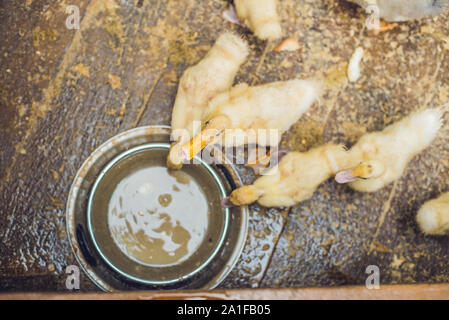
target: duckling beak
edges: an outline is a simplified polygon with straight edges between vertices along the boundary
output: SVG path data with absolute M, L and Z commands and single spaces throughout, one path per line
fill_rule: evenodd
M 223 132 L 226 128 L 229 122 L 228 118 L 224 116 L 218 116 L 218 117 L 211 119 L 206 125 L 204 129 L 187 143 L 181 147 L 179 153 L 179 157 L 183 160 L 191 160 L 208 145 L 213 143 Z
M 336 182 L 340 184 L 344 184 L 352 182 L 357 180 L 357 178 L 353 173 L 353 169 L 348 169 L 350 170 L 341 171 L 336 174 L 335 178 Z
M 202 151 L 206 146 L 214 141 L 221 133 L 215 130 L 209 129 L 202 131 L 188 142 L 183 145 L 179 144 L 173 145 L 169 153 L 167 160 L 167 167 L 171 169 L 178 170 L 182 167 L 184 162 L 193 159 L 195 155 Z
M 356 181 L 357 180 L 366 178 L 369 174 L 369 172 L 370 166 L 368 166 L 364 163 L 362 163 L 351 169 L 339 172 L 336 174 L 335 179 L 337 183 L 344 184 Z
M 228 208 L 236 207 L 238 205 L 233 204 L 230 200 L 229 197 L 228 197 L 221 199 L 221 207 L 225 209 Z
M 335 177 L 335 179 L 338 183 L 343 184 L 355 181 L 359 179 L 365 179 L 374 178 L 378 177 L 383 174 L 384 170 L 384 166 L 380 163 L 376 161 L 366 161 L 368 162 L 363 162 L 351 169 L 344 171 L 339 172 Z
M 175 143 L 171 146 L 167 159 L 167 163 L 166 161 L 167 168 L 174 170 L 178 170 L 182 168 L 183 164 L 183 158 L 181 154 L 180 144 L 179 143 Z
M 186 160 L 190 160 L 197 154 L 202 151 L 211 139 L 216 136 L 215 135 L 214 133 L 208 132 L 203 131 L 190 140 L 190 142 L 184 145 L 180 148 L 179 155 L 178 155 L 181 159 Z

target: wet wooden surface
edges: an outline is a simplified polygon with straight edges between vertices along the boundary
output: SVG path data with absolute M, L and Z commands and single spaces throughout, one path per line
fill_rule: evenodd
M 223 31 L 232 30 L 244 36 L 251 45 L 251 55 L 239 73 L 236 82 L 261 83 L 295 78 L 326 77 L 330 84 L 323 97 L 284 138 L 284 145 L 293 150 L 304 150 L 325 141 L 352 143 L 365 131 L 380 130 L 417 108 L 437 106 L 449 100 L 449 15 L 401 24 L 393 30 L 376 35 L 364 29 L 366 15 L 355 6 L 336 0 L 281 0 L 280 9 L 284 34 L 300 39 L 301 51 L 274 53 L 275 44 L 258 41 L 244 28 L 226 22 L 221 15 L 229 3 L 224 0 L 75 0 L 67 1 L 27 0 L 0 2 L 0 226 L 0 291 L 65 291 L 65 266 L 75 263 L 65 231 L 64 208 L 71 182 L 78 168 L 91 152 L 110 137 L 136 126 L 152 124 L 169 124 L 178 80 L 184 70 L 199 60 Z M 290 209 L 264 209 L 255 205 L 251 207 L 250 232 L 243 254 L 237 266 L 220 287 L 224 288 L 327 286 L 365 284 L 367 265 L 378 265 L 382 283 L 432 283 L 449 281 L 449 241 L 447 237 L 423 237 L 415 222 L 416 211 L 423 202 L 449 189 L 449 127 L 447 114 L 444 126 L 434 144 L 411 162 L 402 179 L 374 194 L 361 194 L 329 181 L 319 188 L 313 198 Z M 357 46 L 366 48 L 361 80 L 348 84 L 344 74 L 347 62 Z M 81 17 L 80 30 L 70 30 L 65 27 L 67 5 L 79 5 Z M 240 167 L 244 182 L 249 183 L 255 178 L 248 169 Z M 81 291 L 98 290 L 83 276 Z

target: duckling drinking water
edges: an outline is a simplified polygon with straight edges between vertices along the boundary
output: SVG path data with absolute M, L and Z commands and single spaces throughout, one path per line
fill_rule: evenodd
M 369 9 L 374 10 L 374 13 L 379 15 L 379 17 L 387 21 L 394 22 L 417 19 L 431 15 L 437 15 L 449 9 L 449 0 L 349 0 L 349 1 L 357 4 L 368 10 Z
M 172 115 L 172 139 L 177 142 L 171 148 L 171 153 L 179 151 L 179 145 L 188 141 L 192 137 L 200 131 L 201 127 L 194 127 L 195 121 L 201 121 L 203 112 L 206 108 L 209 101 L 219 93 L 221 93 L 231 88 L 235 77 L 241 65 L 247 58 L 249 51 L 246 42 L 236 35 L 229 33 L 225 33 L 219 37 L 204 59 L 196 65 L 189 68 L 185 71 L 180 81 Z
M 323 146 L 315 148 L 303 153 L 299 152 L 290 152 L 279 162 L 278 167 L 273 168 L 265 175 L 260 177 L 251 185 L 242 187 L 233 191 L 228 200 L 234 205 L 247 205 L 257 201 L 260 205 L 268 207 L 292 206 L 311 197 L 319 185 L 330 178 L 337 172 L 346 166 L 347 156 L 345 148 L 341 145 L 332 144 L 328 144 Z
M 427 202 L 422 206 L 418 212 L 417 217 L 417 221 L 419 226 L 423 233 L 430 235 L 449 235 L 449 192 L 441 195 L 439 198 L 431 200 Z
M 255 86 L 249 86 L 245 84 L 239 84 L 228 91 L 217 95 L 209 104 L 203 114 L 204 129 L 189 142 L 180 147 L 179 152 L 169 154 L 168 161 L 171 167 L 176 167 L 185 160 L 190 160 L 206 146 L 216 143 L 228 147 L 240 146 L 247 144 L 255 144 L 273 147 L 278 145 L 283 133 L 289 129 L 309 108 L 321 94 L 321 82 L 314 80 L 290 80 Z
M 352 188 L 358 191 L 365 192 L 374 192 L 397 179 L 401 177 L 407 165 L 412 158 L 429 146 L 436 136 L 442 124 L 442 109 L 428 109 L 416 112 L 402 120 L 389 126 L 380 132 L 369 133 L 363 136 L 356 145 L 351 148 L 348 153 L 348 163 L 352 163 L 347 170 L 342 171 L 337 174 L 335 178 L 338 183 L 349 183 Z

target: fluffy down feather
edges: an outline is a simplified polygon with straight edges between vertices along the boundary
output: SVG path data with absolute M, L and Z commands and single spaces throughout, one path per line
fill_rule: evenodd
M 418 212 L 417 217 L 417 221 L 419 226 L 423 233 L 430 235 L 449 235 L 449 192 L 440 196 L 439 198 L 431 200 L 427 202 L 422 206 Z
M 401 177 L 407 165 L 412 158 L 429 146 L 436 136 L 442 124 L 442 113 L 441 109 L 427 109 L 425 110 L 416 112 L 400 121 L 389 126 L 380 132 L 369 133 L 365 135 L 350 149 L 349 153 L 350 170 L 344 171 L 358 178 L 349 184 L 353 189 L 363 192 L 374 192 L 397 179 Z
M 327 145 L 315 148 L 303 153 L 299 152 L 292 152 L 283 157 L 278 166 L 274 168 L 265 175 L 258 178 L 253 185 L 247 186 L 234 190 L 229 198 L 230 202 L 236 205 L 246 205 L 256 201 L 263 206 L 269 207 L 292 206 L 311 197 L 319 185 L 334 175 L 337 171 L 342 169 L 346 164 L 347 158 L 346 151 L 342 145 L 329 144 Z

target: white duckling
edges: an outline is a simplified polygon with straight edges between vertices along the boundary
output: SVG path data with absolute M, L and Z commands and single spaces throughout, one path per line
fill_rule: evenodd
M 412 158 L 429 146 L 436 136 L 442 124 L 442 109 L 427 109 L 425 110 L 416 112 L 400 121 L 389 126 L 380 132 L 369 133 L 363 136 L 348 152 L 348 157 L 349 169 L 339 172 L 335 178 L 338 183 L 348 183 L 353 189 L 363 192 L 374 192 L 401 177 L 407 165 Z
M 197 64 L 187 69 L 181 77 L 175 102 L 172 115 L 172 140 L 179 143 L 173 145 L 170 152 L 177 152 L 179 145 L 186 142 L 200 131 L 201 127 L 194 124 L 201 121 L 203 113 L 207 106 L 209 101 L 218 94 L 230 89 L 232 85 L 237 72 L 248 56 L 249 50 L 246 42 L 239 37 L 231 33 L 225 33 L 218 38 L 214 45 L 203 59 Z
M 263 40 L 274 40 L 282 37 L 282 31 L 279 17 L 277 11 L 277 0 L 234 0 L 235 8 L 238 17 L 248 28 L 254 32 L 257 37 Z
M 423 233 L 430 235 L 449 235 L 449 192 L 441 195 L 439 198 L 431 200 L 427 202 L 422 206 L 418 212 L 417 217 L 417 221 L 419 226 Z
M 282 134 L 290 128 L 309 108 L 320 95 L 322 86 L 320 82 L 313 80 L 291 80 L 289 81 L 277 82 L 256 86 L 249 86 L 245 84 L 240 84 L 226 92 L 219 94 L 211 100 L 203 115 L 203 123 L 205 123 L 203 130 L 188 143 L 180 147 L 179 152 L 172 152 L 168 159 L 171 167 L 176 167 L 185 160 L 190 160 L 206 146 L 216 143 L 227 147 L 231 147 L 254 143 L 263 146 L 275 147 L 279 144 Z
M 242 187 L 233 191 L 227 200 L 233 205 L 241 206 L 250 204 L 257 201 L 261 205 L 267 207 L 292 206 L 311 197 L 319 185 L 333 176 L 346 165 L 347 157 L 345 148 L 341 145 L 332 144 L 328 144 L 310 150 L 306 152 L 291 152 L 284 156 L 277 166 L 268 171 L 267 174 L 260 177 L 251 185 Z
M 375 14 L 379 14 L 379 18 L 392 22 L 396 22 L 417 19 L 431 15 L 437 15 L 449 9 L 449 0 L 349 0 L 349 1 L 357 4 Z

